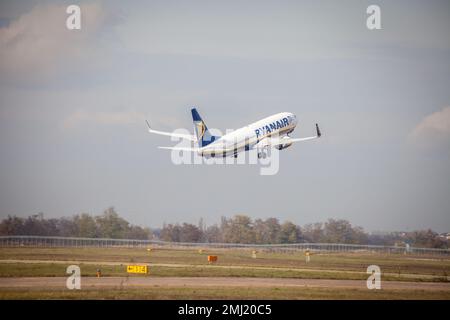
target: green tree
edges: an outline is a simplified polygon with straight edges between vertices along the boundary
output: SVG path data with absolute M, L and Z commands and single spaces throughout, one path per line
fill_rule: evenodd
M 180 228 L 180 242 L 197 242 L 201 239 L 202 233 L 200 229 L 196 226 L 192 224 L 184 223 L 183 224 Z
M 179 225 L 167 224 L 169 225 L 164 224 L 162 229 L 160 233 L 160 236 L 161 240 L 165 241 L 174 242 L 180 242 L 180 229 Z
M 96 219 L 90 215 L 86 213 L 82 213 L 82 214 L 74 216 L 73 221 L 76 227 L 76 236 L 81 237 L 93 238 L 97 237 L 99 233 L 97 225 Z M 106 223 L 106 220 L 102 222 Z
M 205 242 L 214 243 L 218 243 L 223 242 L 223 238 L 221 230 L 217 225 L 213 225 L 208 227 L 207 227 L 204 233 L 204 239 Z
M 279 235 L 279 243 L 297 243 L 301 241 L 301 233 L 300 228 L 291 222 L 290 221 L 286 221 L 281 225 Z
M 237 215 L 232 218 L 228 220 L 229 219 L 222 220 L 222 228 L 224 236 L 224 241 L 230 243 L 255 243 L 255 233 L 253 229 L 253 225 L 251 220 L 248 216 L 242 215 Z
M 54 221 L 47 221 L 44 219 L 44 215 L 43 213 L 39 213 L 31 216 L 26 219 L 25 220 L 23 226 L 23 231 L 26 235 L 45 236 L 49 236 L 56 235 L 52 233 L 54 233 L 54 229 L 52 225 Z
M 0 235 L 4 236 L 11 235 L 26 235 L 24 228 L 24 219 L 14 216 L 8 216 L 7 218 L 2 220 L 0 224 Z
M 447 241 L 440 238 L 438 233 L 435 232 L 430 229 L 427 230 L 420 230 L 407 233 L 406 237 L 406 241 L 413 246 L 417 247 L 436 248 L 447 248 Z
M 336 220 L 334 219 L 329 219 L 324 225 L 324 232 L 325 242 L 334 243 L 357 244 L 363 243 L 367 243 L 367 236 L 362 228 L 358 227 L 353 228 L 349 221 L 341 219 Z
M 137 226 L 131 225 L 128 229 L 125 237 L 128 239 L 132 239 L 147 240 L 152 238 L 152 233 L 149 228 L 143 228 L 139 226 Z
M 118 215 L 114 208 L 110 206 L 102 215 L 97 217 L 96 222 L 98 226 L 99 232 L 99 236 L 104 238 L 108 238 L 117 239 L 124 238 L 124 236 L 129 227 L 129 223 Z
M 307 224 L 301 228 L 301 232 L 306 242 L 317 243 L 324 242 L 324 236 L 323 223 L 315 223 L 313 224 Z
M 77 235 L 78 233 L 78 228 L 73 218 L 67 219 L 69 218 L 60 218 L 57 223 L 57 227 L 59 235 L 59 236 L 66 237 L 73 237 Z
M 279 243 L 281 226 L 280 225 L 278 219 L 274 218 L 269 218 L 264 221 L 260 219 L 255 220 L 254 226 L 255 238 L 256 243 L 263 244 L 274 244 Z

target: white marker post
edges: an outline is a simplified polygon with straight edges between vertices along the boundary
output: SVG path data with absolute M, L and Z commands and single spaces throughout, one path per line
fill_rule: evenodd
M 310 250 L 308 249 L 306 249 L 305 253 L 306 263 L 309 263 L 310 261 Z

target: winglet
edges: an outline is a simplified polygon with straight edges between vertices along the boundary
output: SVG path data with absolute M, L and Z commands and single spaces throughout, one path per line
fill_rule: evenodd
M 317 137 L 321 137 L 321 132 L 317 123 L 316 122 L 316 127 Z
M 148 121 L 149 120 L 145 120 L 149 129 L 150 132 L 152 130 L 150 125 Z

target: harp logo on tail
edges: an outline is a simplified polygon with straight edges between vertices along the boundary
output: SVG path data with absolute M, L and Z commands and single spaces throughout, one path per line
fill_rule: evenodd
M 198 136 L 198 140 L 201 140 L 203 137 L 205 133 L 206 129 L 206 127 L 203 121 L 199 121 L 195 123 L 197 130 Z

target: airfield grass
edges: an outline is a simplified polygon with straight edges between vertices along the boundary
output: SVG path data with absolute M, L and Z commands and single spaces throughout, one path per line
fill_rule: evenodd
M 25 276 L 66 276 L 65 271 L 66 265 L 51 262 L 60 261 L 76 262 L 82 265 L 82 274 L 86 276 L 95 276 L 97 268 L 101 268 L 103 276 L 123 276 L 126 264 L 145 263 L 150 265 L 152 276 L 212 276 L 277 277 L 344 279 L 367 279 L 366 268 L 370 265 L 379 265 L 382 271 L 384 280 L 441 281 L 447 281 L 450 274 L 450 258 L 446 257 L 426 256 L 414 256 L 398 254 L 383 254 L 366 252 L 352 253 L 312 254 L 310 263 L 306 263 L 303 253 L 258 252 L 256 259 L 252 258 L 250 250 L 217 249 L 213 250 L 205 250 L 200 254 L 197 249 L 169 249 L 153 248 L 150 252 L 145 248 L 36 248 L 18 247 L 14 248 L 0 248 L 0 277 Z M 1 260 L 33 260 L 48 261 L 48 263 L 30 264 L 5 264 Z M 210 266 L 207 261 L 207 255 L 218 255 L 218 262 Z M 152 264 L 167 264 L 171 266 L 152 266 Z M 106 262 L 124 264 L 112 266 Z
M 165 299 L 182 300 L 199 299 L 231 299 L 238 300 L 253 299 L 251 300 L 278 299 L 300 300 L 311 299 L 359 299 L 388 300 L 417 299 L 424 300 L 428 299 L 439 300 L 450 300 L 450 291 L 399 290 L 375 290 L 353 289 L 301 288 L 277 287 L 272 288 L 258 287 L 240 288 L 234 287 L 215 288 L 157 287 L 152 288 L 130 289 L 119 289 L 101 290 L 93 289 L 73 291 L 59 289 L 55 290 L 27 289 L 5 289 L 0 292 L 0 299 L 77 299 L 105 299 L 110 300 L 117 299 L 154 299 L 161 300 Z
M 17 247 L 13 248 L 0 248 L 0 277 L 67 277 L 66 269 L 69 264 L 80 265 L 82 277 L 95 277 L 97 269 L 101 269 L 102 276 L 137 277 L 238 277 L 362 280 L 367 280 L 366 267 L 373 264 L 381 267 L 383 281 L 395 280 L 400 281 L 448 281 L 450 272 L 450 257 L 415 256 L 396 254 L 389 255 L 367 252 L 354 253 L 312 254 L 310 263 L 306 263 L 303 252 L 257 252 L 257 258 L 252 258 L 252 251 L 227 249 L 204 250 L 200 254 L 198 249 L 180 249 L 154 248 L 150 251 L 145 248 L 38 248 Z M 378 299 L 450 299 L 450 291 L 434 290 L 373 290 L 340 288 L 244 287 L 156 287 L 136 288 L 115 288 L 105 289 L 91 288 L 87 290 L 73 291 L 55 288 L 1 288 L 0 299 L 239 299 Z M 127 275 L 126 265 L 135 264 L 144 263 L 150 265 L 150 275 Z M 218 255 L 218 263 L 211 265 L 207 262 L 207 255 Z M 8 260 L 27 260 L 22 263 L 8 262 Z
M 147 275 L 142 275 L 136 274 L 130 275 L 126 273 L 126 264 L 122 265 L 103 265 L 79 264 L 82 277 L 95 277 L 97 269 L 100 269 L 103 277 L 107 277 L 112 276 L 116 277 L 125 276 L 138 277 L 142 276 L 161 277 L 245 277 L 268 278 L 318 279 L 353 280 L 367 280 L 367 274 L 360 272 L 349 272 L 314 270 L 299 270 L 291 269 L 287 270 L 274 268 L 270 269 L 260 269 L 257 267 L 251 268 L 204 266 L 185 266 L 179 267 L 157 266 L 150 266 L 150 273 Z M 67 277 L 66 271 L 67 265 L 58 263 L 20 263 L 16 264 L 6 263 L 0 264 L 0 277 Z M 403 275 L 383 275 L 383 281 L 408 281 L 419 282 L 423 281 L 430 282 L 446 282 L 448 278 L 442 277 L 432 277 L 434 278 L 416 276 L 414 277 Z

